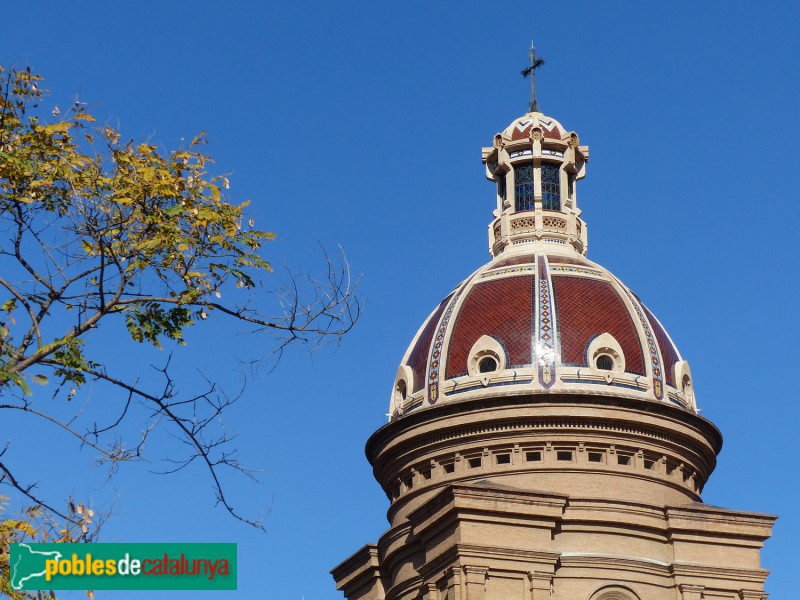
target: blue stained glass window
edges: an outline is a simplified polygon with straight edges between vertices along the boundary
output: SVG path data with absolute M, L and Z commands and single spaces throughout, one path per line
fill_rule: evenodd
M 560 179 L 559 166 L 554 164 L 542 163 L 541 169 L 542 179 L 542 208 L 545 210 L 559 211 L 561 209 L 560 200 Z
M 532 163 L 514 166 L 515 202 L 515 211 L 525 211 L 534 210 L 535 206 L 534 201 L 534 191 L 533 168 Z

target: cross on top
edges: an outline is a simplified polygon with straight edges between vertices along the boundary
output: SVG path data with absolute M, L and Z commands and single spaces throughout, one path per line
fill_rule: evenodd
M 535 47 L 532 40 L 529 52 L 530 66 L 520 72 L 525 79 L 530 75 L 531 79 L 531 95 L 529 105 L 529 112 L 540 112 L 538 101 L 536 96 L 535 75 L 535 70 L 545 64 L 544 60 L 536 54 Z

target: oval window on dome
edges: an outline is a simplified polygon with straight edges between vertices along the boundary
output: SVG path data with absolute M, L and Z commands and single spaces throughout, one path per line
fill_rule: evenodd
M 487 373 L 496 371 L 498 368 L 498 364 L 495 358 L 491 356 L 486 356 L 481 358 L 478 364 L 478 369 L 480 373 Z
M 614 360 L 609 356 L 605 354 L 600 354 L 602 355 L 597 356 L 595 364 L 598 370 L 613 371 L 614 369 Z

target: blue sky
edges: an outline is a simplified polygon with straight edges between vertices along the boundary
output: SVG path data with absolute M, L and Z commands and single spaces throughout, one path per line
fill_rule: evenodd
M 792 2 L 602 3 L 578 0 L 570 3 L 466 2 L 237 2 L 27 2 L 4 6 L 0 62 L 44 73 L 55 104 L 79 95 L 99 117 L 118 126 L 126 137 L 149 139 L 168 149 L 205 129 L 219 172 L 230 173 L 233 199 L 250 199 L 255 222 L 279 236 L 266 250 L 275 264 L 309 268 L 318 263 L 317 243 L 344 247 L 368 302 L 362 320 L 338 351 L 290 351 L 274 373 L 249 379 L 243 400 L 227 415 L 245 463 L 263 469 L 261 485 L 233 479 L 229 489 L 239 507 L 250 514 L 266 513 L 266 535 L 249 529 L 215 508 L 209 482 L 199 467 L 168 478 L 151 475 L 152 464 L 127 466 L 111 481 L 70 441 L 20 421 L 0 427 L 1 440 L 11 439 L 14 464 L 42 480 L 42 491 L 85 498 L 116 513 L 104 530 L 104 541 L 231 541 L 239 543 L 239 595 L 296 600 L 338 598 L 327 570 L 385 531 L 387 503 L 362 453 L 367 436 L 384 422 L 392 381 L 403 352 L 427 313 L 464 277 L 488 259 L 485 230 L 494 204 L 493 187 L 484 180 L 479 149 L 527 108 L 527 83 L 520 78 L 531 36 L 547 62 L 537 79 L 542 110 L 577 132 L 592 151 L 587 176 L 578 189 L 589 231 L 589 257 L 613 271 L 653 309 L 692 366 L 700 408 L 723 431 L 725 445 L 703 499 L 710 504 L 781 515 L 763 554 L 763 566 L 773 571 L 766 588 L 775 598 L 788 597 L 798 584 L 793 554 L 800 527 L 793 443 L 798 418 L 797 357 L 798 320 L 796 167 L 798 159 L 798 5 Z M 232 389 L 240 383 L 236 358 L 269 355 L 269 342 L 212 319 L 208 330 L 193 332 L 175 362 L 185 381 L 196 378 L 198 368 Z M 101 355 L 147 372 L 153 354 L 116 342 L 125 330 L 108 326 L 93 344 Z M 147 598 L 192 598 L 192 594 L 152 593 Z M 49 460 L 55 447 L 63 461 Z

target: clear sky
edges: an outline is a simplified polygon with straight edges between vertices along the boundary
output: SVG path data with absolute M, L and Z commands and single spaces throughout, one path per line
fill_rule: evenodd
M 486 227 L 494 205 L 494 189 L 484 179 L 479 150 L 527 108 L 527 84 L 520 76 L 532 36 L 547 62 L 537 78 L 541 107 L 591 146 L 591 160 L 578 192 L 589 229 L 589 256 L 615 273 L 654 310 L 692 366 L 699 406 L 723 432 L 725 445 L 703 499 L 714 505 L 781 515 L 762 556 L 772 598 L 792 598 L 799 584 L 795 556 L 800 527 L 796 458 L 798 340 L 797 195 L 800 11 L 796 2 L 434 2 L 87 2 L 16 2 L 3 5 L 0 63 L 40 71 L 60 103 L 78 94 L 101 117 L 120 127 L 124 137 L 147 138 L 168 149 L 205 129 L 219 172 L 230 173 L 233 198 L 252 199 L 251 211 L 258 224 L 279 236 L 266 250 L 277 265 L 314 266 L 317 239 L 331 249 L 342 243 L 368 301 L 362 320 L 338 351 L 290 351 L 273 374 L 249 379 L 243 399 L 227 417 L 243 462 L 262 469 L 260 485 L 234 478 L 229 489 L 237 505 L 250 515 L 267 511 L 265 535 L 236 522 L 214 504 L 209 481 L 199 465 L 167 478 L 149 474 L 155 464 L 125 466 L 111 482 L 73 442 L 24 422 L 0 424 L 0 441 L 13 440 L 7 459 L 42 481 L 42 492 L 90 499 L 99 508 L 115 507 L 102 541 L 222 541 L 239 543 L 239 591 L 213 595 L 300 600 L 338 598 L 328 570 L 385 531 L 387 503 L 362 453 L 367 436 L 385 421 L 391 387 L 399 361 L 425 315 L 463 278 L 488 259 Z M 269 355 L 268 341 L 213 321 L 207 333 L 197 330 L 176 359 L 185 378 L 196 378 L 196 368 L 234 388 L 239 384 L 235 358 Z M 152 356 L 118 342 L 123 326 L 99 332 L 94 348 L 146 375 Z M 191 598 L 193 593 L 153 592 L 136 598 Z M 77 401 L 103 403 L 86 389 Z M 131 593 L 106 592 L 98 598 L 129 598 Z M 49 460 L 55 447 L 63 460 Z

